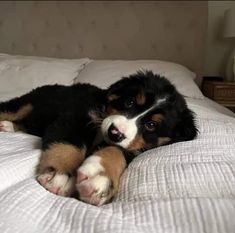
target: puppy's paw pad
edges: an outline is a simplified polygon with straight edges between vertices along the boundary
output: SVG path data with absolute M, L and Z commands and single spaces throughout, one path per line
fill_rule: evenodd
M 77 173 L 77 182 L 79 183 L 89 178 L 87 177 L 89 176 L 87 176 L 83 173 L 79 171 Z
M 112 183 L 110 179 L 106 176 L 101 175 L 97 175 L 93 177 L 89 177 L 88 179 L 81 182 L 76 185 L 78 193 L 79 193 L 79 199 L 85 202 L 93 205 L 100 206 L 110 200 L 112 196 Z
M 0 121 L 0 132 L 15 132 L 13 123 L 9 121 Z
M 61 196 L 69 196 L 73 193 L 75 184 L 75 177 L 72 177 L 66 174 L 61 173 L 57 172 L 53 171 L 55 172 L 46 172 L 39 175 L 38 175 L 37 179 L 40 184 L 46 189 L 50 192 Z
M 37 178 L 38 182 L 43 186 L 45 187 L 50 181 L 54 176 L 55 172 L 46 172 L 42 174 L 40 174 Z
M 76 187 L 79 194 L 79 199 L 87 203 L 98 206 L 108 202 L 113 196 L 114 192 L 113 191 L 112 182 L 110 178 L 106 175 L 104 173 L 105 168 L 101 165 L 100 161 L 100 157 L 94 155 L 85 160 L 84 164 L 78 169 L 77 174 L 77 182 Z
M 79 185 L 78 189 L 79 187 L 79 194 L 84 197 L 89 197 L 95 192 L 97 191 L 93 188 L 93 187 L 88 184 L 90 183 L 85 183 L 81 185 Z

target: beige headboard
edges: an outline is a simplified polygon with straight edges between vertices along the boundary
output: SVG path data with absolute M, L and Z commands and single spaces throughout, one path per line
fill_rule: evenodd
M 171 61 L 181 63 L 201 75 L 203 69 L 207 20 L 207 2 L 199 1 L 114 1 L 90 1 L 86 2 L 82 1 L 10 1 L 1 2 L 0 3 L 0 53 L 4 53 L 30 55 L 74 58 L 87 57 L 98 59 L 158 59 Z

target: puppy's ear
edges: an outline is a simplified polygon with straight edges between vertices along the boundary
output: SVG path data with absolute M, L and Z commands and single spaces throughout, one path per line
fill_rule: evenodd
M 186 108 L 181 114 L 179 117 L 180 121 L 177 124 L 173 132 L 173 142 L 185 141 L 194 139 L 197 136 L 198 132 L 195 122 L 194 113 L 188 109 Z
M 111 85 L 107 90 L 107 96 L 116 95 L 118 95 L 120 91 L 124 88 L 126 88 L 130 81 L 127 77 L 123 77 L 123 78 Z

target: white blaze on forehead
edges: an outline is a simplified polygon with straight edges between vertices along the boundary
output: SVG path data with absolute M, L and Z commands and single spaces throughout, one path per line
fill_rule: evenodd
M 136 121 L 137 120 L 142 116 L 149 112 L 156 107 L 164 103 L 165 103 L 166 99 L 166 97 L 156 100 L 155 104 L 152 104 L 154 105 L 142 113 L 138 115 L 134 118 L 132 119 Z
M 166 102 L 167 98 L 167 96 L 165 96 L 165 97 L 157 100 L 155 106 L 157 106 L 161 105 L 161 104 Z
M 113 115 L 106 118 L 105 118 L 103 122 L 102 121 L 101 129 L 106 141 L 110 141 L 109 140 L 107 133 L 109 128 L 112 124 L 118 129 L 121 128 L 125 128 L 126 130 L 124 134 L 125 138 L 120 142 L 116 143 L 116 145 L 118 145 L 124 148 L 127 148 L 134 139 L 135 138 L 138 131 L 138 128 L 136 123 L 138 119 L 149 112 L 156 107 L 166 102 L 167 97 L 163 97 L 165 98 L 157 99 L 156 101 L 151 107 L 146 110 L 135 117 L 131 119 L 126 118 L 126 116 L 120 115 Z

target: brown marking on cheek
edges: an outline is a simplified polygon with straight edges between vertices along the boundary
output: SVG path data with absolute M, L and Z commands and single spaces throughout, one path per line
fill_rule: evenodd
M 171 141 L 171 138 L 167 137 L 160 137 L 159 136 L 157 145 L 160 146 L 166 144 Z
M 142 135 L 137 135 L 135 138 L 130 144 L 127 148 L 127 150 L 132 151 L 138 150 L 143 148 L 147 148 L 147 144 L 143 138 Z
M 157 123 L 161 123 L 164 118 L 165 117 L 161 114 L 154 114 L 153 116 L 152 114 L 151 120 L 157 122 Z
M 136 97 L 136 101 L 138 105 L 144 105 L 146 101 L 146 97 L 144 93 L 143 92 L 142 90 Z
M 120 97 L 114 94 L 111 95 L 110 94 L 107 98 L 109 102 L 110 102 L 119 98 Z
M 52 168 L 59 172 L 64 173 L 73 174 L 80 164 L 81 164 L 85 157 L 86 150 L 83 148 L 79 148 L 75 146 L 70 144 L 60 143 L 55 143 L 51 145 L 50 146 L 50 147 L 44 151 L 42 153 L 38 167 L 38 172 L 41 173 L 45 171 L 45 169 Z
M 12 121 L 19 121 L 23 119 L 29 115 L 32 111 L 33 110 L 33 106 L 30 104 L 26 104 L 19 108 L 19 110 L 15 112 L 5 111 L 7 112 L 1 112 L 0 115 L 0 121 L 4 121 L 3 120 L 14 122 Z
M 113 196 L 113 193 L 117 192 L 119 184 L 119 180 L 126 166 L 126 162 L 122 151 L 118 148 L 113 146 L 108 146 L 110 147 L 107 147 L 95 152 L 94 154 L 100 157 L 101 157 L 101 164 L 104 168 L 104 172 L 101 173 L 102 176 L 102 174 L 108 176 L 112 181 L 113 189 L 112 194 Z
M 106 111 L 108 114 L 109 115 L 120 115 L 120 112 L 117 112 L 119 111 L 114 108 L 110 106 L 108 106 Z

